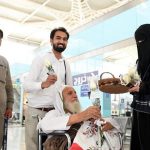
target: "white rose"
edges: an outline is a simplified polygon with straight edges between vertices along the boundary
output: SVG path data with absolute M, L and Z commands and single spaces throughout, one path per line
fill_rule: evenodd
M 45 60 L 45 66 L 48 67 L 52 65 L 50 61 L 49 60 Z
M 128 74 L 130 76 L 134 76 L 135 72 L 136 72 L 136 68 L 135 67 L 131 67 L 130 69 L 129 67 Z
M 90 84 L 90 89 L 94 91 L 95 89 L 96 91 L 97 86 L 95 82 L 93 81 L 91 81 Z
M 122 76 L 122 81 L 125 85 L 126 84 L 130 83 L 131 79 L 131 77 L 127 74 L 126 74 Z
M 88 80 L 89 85 L 90 89 L 90 90 L 95 91 L 97 88 L 97 84 L 98 80 L 97 82 L 97 77 L 93 76 L 94 77 L 89 77 Z

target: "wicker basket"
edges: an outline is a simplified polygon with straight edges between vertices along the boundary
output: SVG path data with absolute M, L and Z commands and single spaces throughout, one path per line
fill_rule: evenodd
M 109 72 L 103 72 L 100 76 L 100 80 L 98 82 L 99 86 L 99 90 L 106 93 L 115 94 L 125 93 L 128 92 L 129 87 L 125 87 L 127 86 L 121 84 L 120 78 L 115 78 L 113 74 Z M 102 79 L 103 75 L 106 74 L 106 73 L 111 75 L 111 78 L 108 78 Z

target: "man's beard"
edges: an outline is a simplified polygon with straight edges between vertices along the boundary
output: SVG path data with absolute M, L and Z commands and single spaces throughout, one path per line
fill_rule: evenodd
M 67 47 L 63 44 L 61 44 L 62 46 L 61 47 L 59 46 L 60 44 L 55 45 L 57 44 L 53 44 L 53 49 L 58 52 L 60 53 L 64 51 L 66 48 Z
M 68 101 L 66 102 L 65 100 L 64 105 L 65 109 L 69 111 L 74 114 L 77 113 L 81 112 L 81 106 L 79 101 L 69 102 Z

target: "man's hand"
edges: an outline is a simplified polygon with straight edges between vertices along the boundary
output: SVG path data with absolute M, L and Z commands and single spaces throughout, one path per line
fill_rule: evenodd
M 7 108 L 4 115 L 5 118 L 11 118 L 12 116 L 12 109 L 11 108 Z
M 57 76 L 55 75 L 48 75 L 47 79 L 45 80 L 47 81 L 42 82 L 41 87 L 42 89 L 47 88 L 52 85 L 55 84 L 56 80 L 57 82 Z
M 94 120 L 99 119 L 101 118 L 100 109 L 98 106 L 91 106 L 89 107 L 85 110 L 77 114 L 72 114 L 69 118 L 69 120 L 67 124 L 68 126 L 72 125 L 76 123 L 83 122 L 81 121 L 93 120 L 94 123 Z
M 85 121 L 90 119 L 94 119 L 95 120 L 101 118 L 100 109 L 98 106 L 91 106 L 89 107 L 84 111 L 78 114 L 78 115 L 81 120 L 81 121 Z

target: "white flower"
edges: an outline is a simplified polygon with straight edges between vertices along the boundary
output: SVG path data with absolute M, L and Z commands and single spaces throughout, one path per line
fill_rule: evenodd
M 46 60 L 45 63 L 45 65 L 48 70 L 48 74 L 53 73 L 54 73 L 54 70 L 50 61 L 48 60 Z
M 128 75 L 133 76 L 135 74 L 136 70 L 136 68 L 134 67 L 130 67 L 128 71 Z
M 51 63 L 48 59 L 47 61 L 46 59 L 45 64 L 46 67 L 51 66 Z
M 126 74 L 122 76 L 122 81 L 124 84 L 128 84 L 131 80 L 131 77 L 127 74 Z
M 98 86 L 97 83 L 98 82 L 96 77 L 94 76 L 90 77 L 88 79 L 89 86 L 91 91 L 95 91 L 98 87 L 96 86 Z
M 136 69 L 136 67 L 131 67 L 130 69 L 129 67 L 128 73 L 125 74 L 121 76 L 121 80 L 123 84 L 128 85 L 134 85 L 139 82 L 141 81 L 139 80 L 141 80 L 139 75 Z

